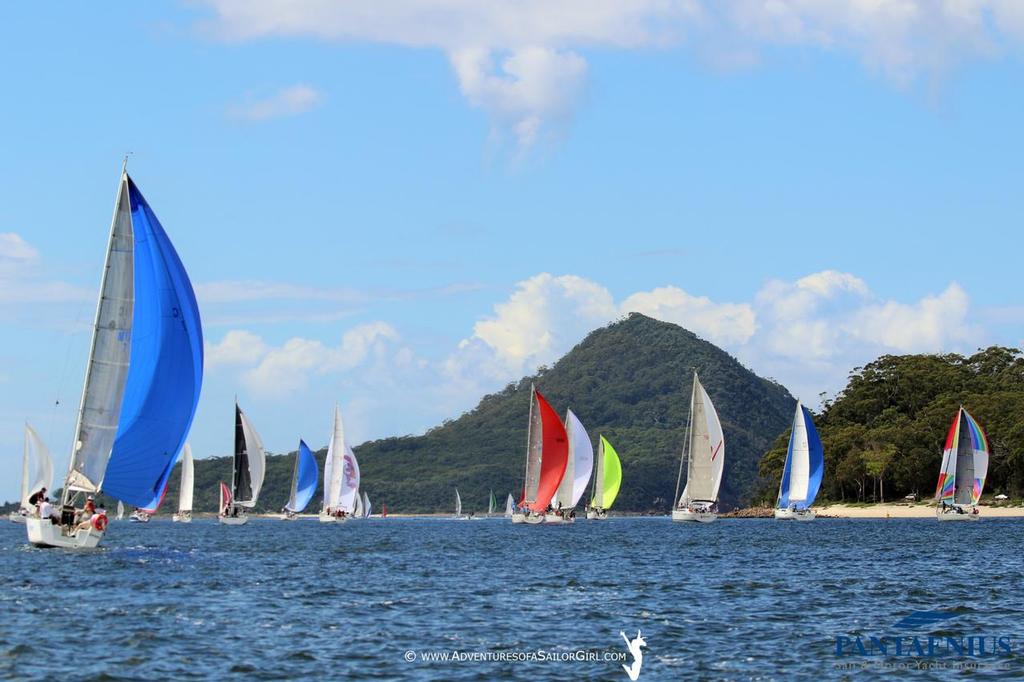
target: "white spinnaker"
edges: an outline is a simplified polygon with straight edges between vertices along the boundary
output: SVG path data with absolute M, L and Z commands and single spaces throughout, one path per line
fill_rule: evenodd
M 241 412 L 241 418 L 246 447 L 252 495 L 250 500 L 242 502 L 236 500 L 235 505 L 250 508 L 255 506 L 264 480 L 266 461 L 266 454 L 260 439 L 245 413 Z
M 30 505 L 28 499 L 32 494 L 44 488 L 51 489 L 53 476 L 53 462 L 48 449 L 42 441 L 38 434 L 30 425 L 25 424 L 25 447 L 23 464 L 22 495 L 21 506 L 27 509 Z M 31 467 L 30 461 L 34 455 L 36 463 L 34 476 L 30 478 L 29 472 Z
M 807 430 L 801 403 L 798 401 L 792 428 L 791 440 L 792 444 L 792 453 L 790 462 L 789 493 L 789 499 L 791 503 L 806 502 L 809 484 L 809 459 L 810 455 Z
M 331 440 L 329 444 L 327 456 L 325 461 L 324 482 L 324 507 L 334 510 L 340 505 L 342 487 L 342 481 L 344 474 L 344 464 L 345 448 L 343 423 L 339 407 L 336 406 L 334 416 Z
M 725 452 L 723 435 L 719 419 L 708 395 L 695 375 L 694 382 L 693 409 L 689 447 L 689 461 L 687 483 L 682 496 L 684 503 L 691 501 L 716 501 L 721 480 Z
M 569 409 L 568 416 L 571 424 L 570 441 L 572 447 L 570 454 L 573 464 L 572 498 L 569 507 L 575 507 L 586 490 L 592 473 L 594 461 L 594 453 L 591 441 L 583 425 L 573 412 Z M 565 478 L 569 477 L 568 471 Z
M 574 452 L 578 438 L 578 431 L 573 427 L 580 422 L 571 410 L 567 410 L 567 416 L 564 424 L 568 440 L 568 453 L 565 471 L 557 489 L 550 503 L 555 509 L 570 509 L 573 505 L 573 487 L 575 464 Z
M 189 444 L 187 442 L 183 447 L 181 478 L 179 497 L 179 512 L 192 512 L 194 484 L 194 464 L 192 452 Z
M 125 511 L 123 503 L 119 500 L 117 505 L 116 520 L 123 520 Z
M 123 174 L 114 215 L 90 350 L 69 471 L 65 487 L 69 491 L 95 492 L 99 490 L 117 433 L 130 356 L 134 301 L 134 244 L 127 176 Z
M 364 492 L 362 493 L 363 507 L 363 518 L 370 518 L 372 514 L 372 505 L 370 500 L 367 494 Z
M 456 517 L 461 516 L 462 512 L 462 503 L 460 494 L 457 488 L 455 491 L 456 498 L 455 515 Z
M 512 494 L 509 494 L 507 498 L 505 512 L 505 516 L 510 517 L 513 515 L 515 506 L 515 500 Z
M 359 493 L 360 477 L 359 466 L 353 451 L 348 445 L 343 444 L 344 456 L 341 466 L 342 470 L 340 495 L 337 507 L 350 514 L 356 509 L 356 499 Z

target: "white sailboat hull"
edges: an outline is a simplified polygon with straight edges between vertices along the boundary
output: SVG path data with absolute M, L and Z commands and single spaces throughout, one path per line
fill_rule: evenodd
M 236 526 L 243 525 L 249 520 L 247 515 L 242 514 L 238 516 L 227 516 L 219 515 L 218 518 L 219 523 L 226 525 Z
M 587 520 L 607 520 L 608 516 L 608 511 L 603 509 L 588 509 L 586 515 Z
M 526 513 L 521 513 L 517 512 L 512 515 L 512 523 L 517 524 L 525 524 L 534 525 L 544 523 L 545 515 L 532 512 Z
M 713 512 L 703 512 L 686 509 L 674 509 L 672 513 L 672 521 L 677 522 L 688 522 L 711 523 L 717 519 L 717 513 Z
M 26 523 L 26 516 L 18 512 L 10 512 L 8 518 L 10 522 L 18 523 L 22 524 Z
M 347 516 L 343 517 L 339 517 L 329 514 L 325 513 L 321 511 L 318 515 L 319 522 L 324 523 L 341 523 L 345 522 L 350 518 Z
M 797 510 L 791 509 L 774 509 L 774 518 L 780 520 L 810 521 L 815 519 L 816 515 L 814 511 L 810 509 Z
M 525 523 L 526 515 L 522 513 L 516 512 L 511 515 L 511 522 L 514 524 L 520 524 Z
M 76 549 L 89 549 L 97 547 L 104 536 L 104 532 L 91 528 L 77 531 L 71 535 L 64 535 L 61 526 L 52 524 L 48 519 L 28 518 L 25 521 L 29 543 L 39 547 L 50 547 Z
M 968 512 L 960 513 L 953 511 L 943 512 L 940 506 L 936 511 L 936 519 L 941 522 L 952 521 L 980 521 L 980 514 Z
M 191 523 L 192 519 L 191 512 L 181 512 L 173 515 L 172 520 L 173 522 L 182 523 Z
M 545 513 L 544 522 L 550 524 L 570 524 L 575 522 L 575 516 L 568 516 L 568 512 L 563 513 L 559 512 Z

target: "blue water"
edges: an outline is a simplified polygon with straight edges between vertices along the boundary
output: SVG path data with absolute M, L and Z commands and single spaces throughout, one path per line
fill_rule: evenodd
M 101 550 L 89 552 L 33 549 L 26 544 L 23 525 L 0 523 L 3 588 L 0 594 L 0 679 L 341 679 L 345 678 L 446 680 L 557 679 L 629 680 L 614 655 L 630 663 L 620 631 L 633 638 L 640 629 L 647 644 L 639 679 L 851 679 L 877 675 L 923 679 L 1001 679 L 1024 672 L 1024 521 L 994 519 L 972 524 L 939 524 L 932 520 L 776 522 L 769 520 L 724 520 L 708 525 L 673 524 L 666 519 L 631 518 L 553 527 L 514 526 L 504 521 L 378 520 L 327 526 L 311 521 L 254 520 L 244 527 L 225 527 L 206 520 L 183 526 L 159 520 L 146 525 L 114 522 Z M 952 636 L 1010 636 L 1013 653 L 996 657 L 940 657 L 836 655 L 836 637 L 899 635 L 927 637 L 929 631 Z M 541 652 L 546 660 L 431 662 L 419 658 L 431 652 Z M 895 622 L 915 611 L 955 609 L 956 617 L 932 628 L 898 629 Z M 976 662 L 992 667 L 973 672 L 945 669 L 905 670 L 922 662 L 944 666 Z M 579 651 L 600 660 L 561 660 Z

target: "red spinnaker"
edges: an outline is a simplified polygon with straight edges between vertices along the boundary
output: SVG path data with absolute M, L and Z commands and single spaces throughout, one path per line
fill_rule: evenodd
M 232 495 L 230 489 L 222 481 L 220 484 L 221 491 L 220 489 L 221 496 L 220 513 L 224 514 L 232 501 Z
M 541 469 L 536 499 L 530 509 L 536 513 L 544 513 L 558 488 L 565 473 L 568 457 L 568 441 L 567 434 L 560 418 L 540 393 L 536 390 L 537 406 L 539 407 L 543 434 Z

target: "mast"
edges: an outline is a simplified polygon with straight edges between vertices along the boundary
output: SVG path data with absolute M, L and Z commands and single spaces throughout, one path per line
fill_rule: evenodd
M 20 508 L 27 508 L 27 500 L 30 494 L 29 489 L 29 458 L 30 436 L 28 423 L 26 422 L 25 427 L 25 431 L 23 457 L 23 470 L 22 474 Z
M 681 456 L 674 499 L 673 502 L 673 509 L 679 505 L 680 497 L 680 487 L 684 463 L 687 462 L 690 446 L 690 436 L 697 384 L 697 373 L 694 371 L 694 376 L 691 394 L 691 401 L 687 424 L 684 434 L 684 447 Z
M 535 385 L 531 383 L 531 390 L 528 423 L 527 443 L 526 454 L 526 461 L 524 473 L 523 496 L 522 501 L 525 506 L 529 475 L 532 428 L 533 420 L 533 412 L 535 400 Z
M 234 448 L 232 460 L 232 505 L 234 499 L 237 495 L 238 489 L 237 485 L 238 475 L 239 432 L 241 428 L 240 410 L 238 404 L 236 395 L 235 400 L 235 408 L 236 426 Z
M 114 248 L 118 214 L 125 188 L 127 156 L 123 160 L 121 177 L 119 182 L 110 229 L 94 319 L 92 336 L 79 407 L 76 420 L 75 433 L 68 465 L 68 471 L 64 482 L 61 501 L 62 507 L 67 504 L 73 498 L 69 483 L 74 471 L 75 457 L 82 444 L 80 440 L 87 395 L 100 326 L 100 319 L 108 275 L 111 263 L 111 255 Z

